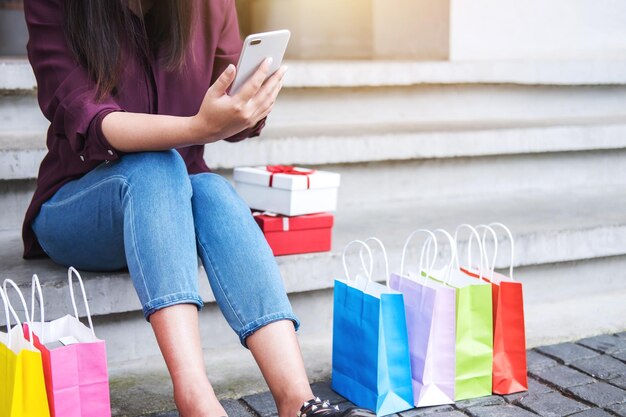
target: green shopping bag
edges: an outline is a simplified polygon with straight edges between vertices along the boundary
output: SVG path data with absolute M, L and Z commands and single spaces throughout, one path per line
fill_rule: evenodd
M 457 264 L 450 277 L 449 284 L 456 289 L 457 324 L 456 329 L 456 365 L 455 388 L 455 401 L 491 395 L 492 391 L 493 335 L 492 291 L 491 284 L 482 279 L 477 280 L 466 275 L 460 269 L 457 250 L 456 255 Z M 459 231 L 463 228 L 469 228 L 478 242 L 480 257 L 480 271 L 484 271 L 483 265 L 483 252 L 479 234 L 472 226 L 464 224 L 457 227 L 455 234 L 455 242 L 458 243 Z M 471 262 L 471 254 L 468 247 L 468 267 Z
M 483 279 L 478 280 L 467 275 L 460 270 L 457 247 L 459 231 L 464 227 L 469 228 L 478 241 L 480 257 L 480 266 L 479 271 L 483 271 L 483 264 L 482 247 L 478 233 L 472 226 L 464 224 L 458 227 L 453 238 L 446 232 L 452 246 L 451 250 L 456 261 L 456 266 L 431 271 L 428 277 L 455 289 L 456 297 L 456 341 L 455 354 L 456 358 L 455 371 L 455 401 L 491 395 L 492 389 L 493 328 L 492 303 L 492 294 L 491 285 Z M 471 248 L 468 246 L 468 263 L 471 263 Z

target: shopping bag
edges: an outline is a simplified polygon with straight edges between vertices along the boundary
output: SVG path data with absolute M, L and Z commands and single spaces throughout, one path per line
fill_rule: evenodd
M 386 415 L 413 408 L 409 352 L 403 299 L 402 294 L 372 280 L 373 261 L 369 247 L 363 241 L 352 241 L 345 247 L 343 258 L 346 280 L 335 280 L 334 297 L 332 366 L 332 388 L 337 392 L 358 406 L 374 410 L 377 415 Z M 370 261 L 370 268 L 366 272 L 367 277 L 359 276 L 351 280 L 346 263 L 346 251 L 352 244 L 359 244 L 366 248 Z
M 15 283 L 11 280 L 5 280 L 0 295 L 3 301 L 8 332 L 6 334 L 0 333 L 0 417 L 50 417 L 49 413 L 45 385 L 41 353 L 22 335 L 22 324 L 15 310 L 8 299 L 7 285 L 13 287 L 17 293 L 23 306 L 26 319 L 30 319 L 24 297 Z M 11 319 L 9 315 L 9 310 L 17 324 L 11 329 Z
M 411 365 L 412 382 L 414 397 L 414 406 L 419 407 L 454 403 L 455 368 L 455 358 L 456 292 L 454 288 L 426 277 L 431 274 L 438 254 L 436 236 L 431 232 L 421 228 L 410 234 L 405 243 L 402 254 L 400 272 L 391 274 L 390 287 L 403 293 L 405 306 Z M 405 261 L 409 244 L 412 238 L 422 232 L 429 234 L 430 238 L 423 246 L 417 276 L 411 276 L 405 269 Z M 435 247 L 430 265 L 426 270 L 426 276 L 421 276 L 426 248 L 430 249 L 431 243 Z
M 522 283 L 514 280 L 513 276 L 514 244 L 513 236 L 510 230 L 501 223 L 492 223 L 488 226 L 482 225 L 477 227 L 484 228 L 483 241 L 483 247 L 485 247 L 485 238 L 488 231 L 493 235 L 494 249 L 492 263 L 487 269 L 484 279 L 491 283 L 492 287 L 493 307 L 494 348 L 493 359 L 493 393 L 504 395 L 528 390 L 523 294 Z M 508 277 L 495 272 L 495 264 L 498 252 L 498 239 L 492 227 L 499 227 L 505 230 L 510 240 L 511 258 Z M 479 278 L 479 272 L 475 269 L 462 269 L 463 272 L 475 278 Z
M 448 280 L 449 285 L 456 288 L 456 363 L 455 386 L 455 401 L 491 395 L 492 390 L 493 335 L 492 292 L 490 284 L 482 280 L 471 278 L 461 271 L 459 263 L 458 250 L 455 250 L 456 265 L 450 272 Z M 480 271 L 484 271 L 483 264 L 482 247 L 478 233 L 472 226 L 465 224 L 458 226 L 453 239 L 458 242 L 459 231 L 463 228 L 469 228 L 478 240 L 480 264 Z M 468 265 L 471 265 L 471 259 L 468 259 Z M 469 258 L 472 252 L 468 251 Z
M 78 272 L 73 268 L 69 268 L 68 273 L 69 287 L 74 316 L 68 315 L 49 322 L 44 322 L 44 304 L 38 279 L 33 277 L 33 293 L 31 311 L 34 315 L 35 288 L 37 289 L 41 308 L 41 322 L 30 322 L 24 325 L 25 334 L 32 331 L 34 344 L 42 353 L 47 392 L 51 417 L 111 417 L 111 411 L 105 342 L 96 337 L 94 330 L 83 282 Z M 80 323 L 73 289 L 73 275 L 75 275 L 80 287 L 85 305 L 89 327 Z

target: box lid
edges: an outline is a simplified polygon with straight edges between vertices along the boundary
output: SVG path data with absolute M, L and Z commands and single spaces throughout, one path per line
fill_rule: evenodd
M 256 167 L 240 167 L 234 169 L 234 181 L 239 182 L 276 188 L 290 190 L 329 188 L 335 188 L 339 187 L 340 181 L 340 174 L 326 171 L 312 170 L 306 168 L 286 166 L 260 166 Z
M 253 214 L 256 221 L 264 232 L 276 232 L 294 230 L 304 230 L 311 229 L 332 228 L 334 221 L 334 216 L 330 213 L 318 213 L 314 214 L 290 217 L 272 213 L 254 212 Z

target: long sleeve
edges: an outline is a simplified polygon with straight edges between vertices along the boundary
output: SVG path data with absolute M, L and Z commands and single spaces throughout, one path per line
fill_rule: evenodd
M 212 85 L 229 64 L 237 65 L 242 48 L 242 41 L 240 35 L 237 14 L 234 0 L 226 0 L 225 21 L 218 41 L 211 83 Z M 230 142 L 236 142 L 259 135 L 265 124 L 266 119 L 264 118 L 253 127 L 245 130 L 223 140 Z
M 37 79 L 39 105 L 45 117 L 50 121 L 55 140 L 67 140 L 76 157 L 85 162 L 91 162 L 117 159 L 118 152 L 108 143 L 101 130 L 102 119 L 111 112 L 123 110 L 110 95 L 99 102 L 96 98 L 96 87 L 85 69 L 76 60 L 65 38 L 63 25 L 64 15 L 61 0 L 24 0 L 24 7 L 26 19 L 29 32 L 28 57 Z

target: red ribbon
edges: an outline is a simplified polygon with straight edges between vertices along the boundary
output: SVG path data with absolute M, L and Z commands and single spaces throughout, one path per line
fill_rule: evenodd
M 282 174 L 295 175 L 306 176 L 307 180 L 307 189 L 311 188 L 310 187 L 310 175 L 316 172 L 315 170 L 295 170 L 294 166 L 282 165 L 266 165 L 266 170 L 271 173 L 269 183 L 269 187 L 273 187 L 273 178 L 275 174 Z

